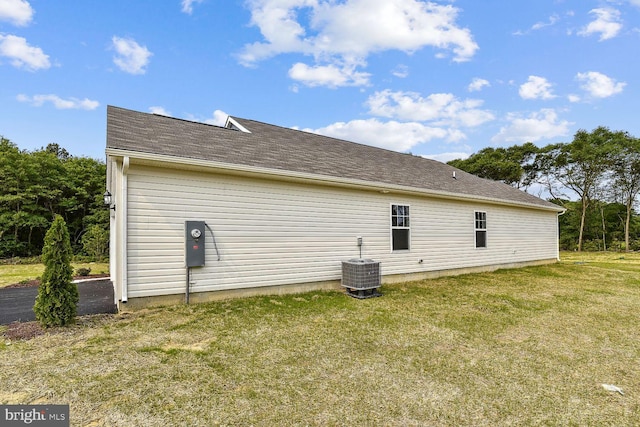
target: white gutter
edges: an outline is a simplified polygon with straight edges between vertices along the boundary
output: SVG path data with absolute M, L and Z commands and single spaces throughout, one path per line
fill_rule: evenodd
M 469 201 L 476 201 L 508 206 L 516 206 L 556 212 L 565 211 L 559 207 L 548 207 L 535 204 L 466 194 L 435 190 L 362 180 L 286 170 L 273 169 L 239 164 L 231 164 L 222 162 L 140 152 L 135 152 L 119 149 L 107 148 L 107 153 L 118 157 L 132 156 L 136 162 L 140 160 L 142 164 L 146 162 L 152 163 L 156 162 L 165 164 L 170 163 L 182 166 L 190 166 L 198 168 L 204 168 L 214 171 L 216 170 L 233 174 L 270 176 L 276 179 L 304 181 L 328 185 L 353 187 L 383 192 L 390 191 L 424 195 L 439 198 Z
M 128 274 L 127 261 L 128 263 L 127 250 L 127 228 L 128 208 L 127 204 L 128 194 L 127 196 L 128 188 L 128 177 L 127 175 L 129 168 L 130 161 L 128 156 L 124 156 L 123 161 L 122 175 L 121 204 L 120 213 L 122 220 L 122 232 L 121 236 L 122 246 L 122 251 L 121 255 L 122 267 L 121 279 L 122 287 L 122 295 L 121 299 L 122 303 L 126 303 L 128 300 L 128 281 L 127 283 Z

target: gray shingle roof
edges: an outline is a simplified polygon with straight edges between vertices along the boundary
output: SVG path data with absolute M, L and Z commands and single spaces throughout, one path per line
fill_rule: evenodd
M 509 203 L 533 205 L 541 208 L 563 210 L 558 206 L 505 184 L 480 178 L 440 162 L 424 158 L 259 122 L 240 118 L 233 119 L 247 129 L 250 133 L 195 122 L 108 106 L 107 111 L 107 150 L 112 149 L 126 150 L 134 158 L 136 152 L 220 162 L 229 164 L 303 173 L 365 181 L 437 192 L 444 192 L 474 198 L 487 198 Z M 451 178 L 454 170 L 457 178 Z

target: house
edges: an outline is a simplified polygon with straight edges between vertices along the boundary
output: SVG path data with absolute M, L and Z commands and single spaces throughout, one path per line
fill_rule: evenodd
M 504 184 L 482 179 L 437 161 L 231 116 L 224 127 L 220 127 L 109 106 L 107 110 L 107 189 L 113 196 L 111 215 L 111 272 L 117 303 L 133 307 L 181 302 L 190 295 L 192 302 L 233 296 L 339 288 L 342 261 L 360 257 L 379 261 L 383 283 L 552 262 L 558 259 L 558 215 L 563 208 Z M 202 235 L 192 241 L 186 229 L 186 221 L 203 221 Z M 188 253 L 194 250 L 204 257 L 193 267 L 187 267 Z

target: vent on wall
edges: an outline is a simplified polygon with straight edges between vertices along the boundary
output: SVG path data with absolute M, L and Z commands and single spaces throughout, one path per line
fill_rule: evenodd
M 380 263 L 370 259 L 353 258 L 348 261 L 342 261 L 342 287 L 346 288 L 348 295 L 361 299 L 380 296 L 382 295 L 377 290 L 380 286 L 381 279 L 380 268 Z

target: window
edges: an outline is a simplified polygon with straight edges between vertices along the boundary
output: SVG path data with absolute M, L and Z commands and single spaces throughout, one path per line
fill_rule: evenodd
M 475 212 L 475 244 L 476 248 L 487 248 L 487 233 L 486 229 L 487 227 L 486 212 Z
M 391 205 L 391 224 L 392 246 L 392 251 L 409 250 L 410 246 L 410 225 L 409 206 L 403 205 Z

